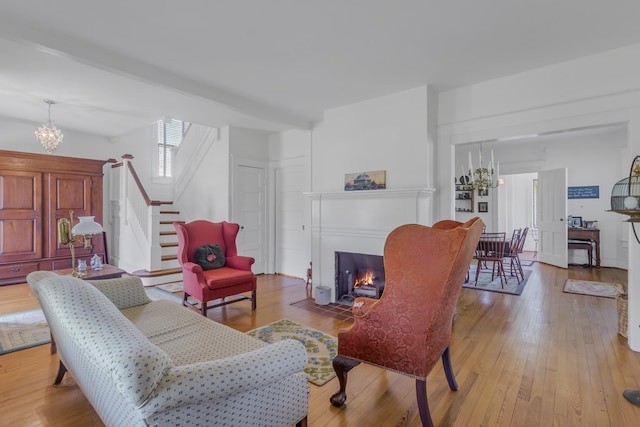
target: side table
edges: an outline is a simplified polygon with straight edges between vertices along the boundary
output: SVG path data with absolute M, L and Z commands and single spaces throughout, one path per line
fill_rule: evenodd
M 88 280 L 102 280 L 106 279 L 119 278 L 126 273 L 125 271 L 109 264 L 103 264 L 102 270 L 94 270 L 88 267 L 86 274 L 81 278 Z M 71 268 L 65 269 L 55 270 L 53 271 L 59 275 L 71 275 L 73 269 Z

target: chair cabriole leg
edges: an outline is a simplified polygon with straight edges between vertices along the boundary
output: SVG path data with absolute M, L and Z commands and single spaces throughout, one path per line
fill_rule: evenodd
M 450 389 L 454 391 L 458 390 L 458 386 L 455 377 L 452 367 L 451 361 L 450 350 L 449 345 L 445 350 L 442 355 L 442 360 L 445 373 Z
M 341 389 L 338 392 L 331 396 L 330 401 L 333 406 L 338 407 L 342 406 L 346 400 L 347 396 L 346 397 L 347 374 L 351 369 L 360 364 L 360 362 L 355 360 L 338 355 L 333 359 L 333 367 L 337 375 Z
M 416 393 L 417 403 L 422 424 L 425 427 L 433 427 L 434 425 L 430 413 L 427 400 L 426 381 L 424 380 L 416 379 Z

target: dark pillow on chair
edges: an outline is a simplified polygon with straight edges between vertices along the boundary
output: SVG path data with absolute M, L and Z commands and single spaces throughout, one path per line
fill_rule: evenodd
M 209 244 L 198 247 L 195 252 L 195 262 L 203 268 L 203 270 L 207 270 L 219 268 L 223 267 L 225 264 L 225 258 L 221 247 L 213 244 Z

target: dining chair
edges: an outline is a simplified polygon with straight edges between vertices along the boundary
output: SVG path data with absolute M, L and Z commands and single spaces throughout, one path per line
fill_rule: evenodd
M 501 280 L 501 285 L 503 289 L 507 281 L 503 261 L 506 244 L 506 232 L 493 232 L 491 233 L 483 233 L 476 248 L 475 256 L 477 263 L 475 278 L 475 284 L 477 285 L 479 275 L 483 265 L 488 265 L 489 261 L 493 264 L 491 268 L 492 272 L 491 280 L 493 281 L 495 277 L 497 267 L 497 273 Z
M 515 276 L 519 283 L 524 279 L 522 270 L 519 264 L 518 250 L 522 235 L 522 228 L 518 228 L 513 230 L 511 239 L 505 247 L 505 253 L 504 258 L 509 260 L 509 268 L 511 276 Z

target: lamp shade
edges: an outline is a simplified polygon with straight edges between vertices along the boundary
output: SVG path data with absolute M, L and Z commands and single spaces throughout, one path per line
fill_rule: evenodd
M 71 231 L 71 235 L 92 235 L 97 234 L 102 232 L 103 230 L 102 226 L 94 221 L 95 216 L 78 216 L 79 223 L 74 226 Z

